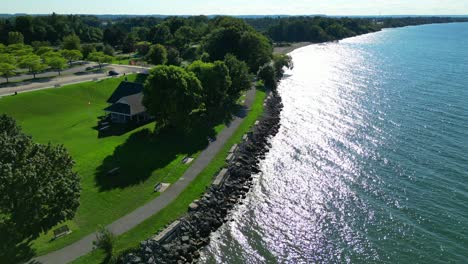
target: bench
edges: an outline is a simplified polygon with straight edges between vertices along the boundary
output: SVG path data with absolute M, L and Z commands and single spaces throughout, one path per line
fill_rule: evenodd
M 66 224 L 63 226 L 58 228 L 54 230 L 53 229 L 54 236 L 54 240 L 66 235 L 70 234 L 71 232 L 71 231 Z
M 231 162 L 232 161 L 234 157 L 234 153 L 230 153 L 227 157 L 226 160 L 227 162 Z
M 99 131 L 104 131 L 110 128 L 110 126 L 105 126 L 101 128 L 100 127 Z
M 231 148 L 228 153 L 232 153 L 236 152 L 236 151 L 238 147 L 237 143 L 236 145 L 235 143 Z
M 194 159 L 190 157 L 185 157 L 182 161 L 183 164 L 187 164 L 191 163 Z
M 165 229 L 151 239 L 153 240 L 160 243 L 165 241 L 171 238 L 173 234 L 177 231 L 181 222 L 178 220 L 177 220 L 174 222 Z
M 107 174 L 108 175 L 113 175 L 119 173 L 120 169 L 120 167 L 115 167 L 117 168 L 114 168 L 108 171 Z
M 213 183 L 213 185 L 218 186 L 223 184 L 226 179 L 226 174 L 227 176 L 228 170 L 225 168 L 223 168 L 218 174 L 215 179 Z

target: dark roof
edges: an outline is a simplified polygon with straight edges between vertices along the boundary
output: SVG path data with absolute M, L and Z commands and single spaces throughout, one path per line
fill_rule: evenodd
M 143 86 L 141 83 L 137 83 L 124 81 L 120 83 L 120 84 L 114 92 L 107 101 L 107 102 L 111 104 L 115 103 L 124 97 L 140 93 L 143 91 Z
M 143 98 L 143 93 L 139 93 L 128 96 L 122 98 L 112 105 L 111 106 L 106 108 L 105 111 L 119 113 L 132 116 L 146 111 L 146 109 L 143 104 L 142 102 Z
M 104 109 L 104 111 L 109 112 L 119 113 L 122 114 L 126 115 L 130 115 L 130 106 L 126 104 L 120 103 L 116 103 Z

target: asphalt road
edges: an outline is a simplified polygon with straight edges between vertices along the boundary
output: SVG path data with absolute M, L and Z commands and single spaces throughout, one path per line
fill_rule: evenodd
M 106 71 L 99 73 L 87 72 L 84 70 L 88 67 L 99 67 L 94 63 L 87 63 L 82 66 L 78 66 L 64 71 L 61 76 L 57 76 L 57 73 L 51 72 L 40 74 L 37 75 L 38 80 L 19 83 L 13 83 L 8 86 L 0 87 L 0 96 L 10 95 L 16 93 L 24 92 L 59 87 L 68 84 L 84 82 L 90 81 L 98 79 L 109 78 L 108 73 L 109 70 L 114 70 L 121 74 L 126 74 L 138 72 L 145 73 L 149 70 L 148 68 L 133 66 L 111 64 L 109 65 L 105 65 Z M 11 82 L 31 79 L 33 76 L 26 75 L 9 78 Z
M 222 148 L 237 129 L 242 122 L 246 115 L 240 117 L 235 117 L 231 123 L 219 133 L 215 141 L 210 144 L 198 157 L 177 182 L 173 184 L 163 193 L 148 203 L 140 207 L 134 211 L 108 225 L 106 228 L 116 235 L 120 235 L 132 229 L 142 222 L 158 212 L 176 199 L 183 191 L 210 162 Z M 80 240 L 64 248 L 36 258 L 32 261 L 37 261 L 46 264 L 59 264 L 68 263 L 92 251 L 93 247 L 92 243 L 96 238 L 96 233 L 91 233 Z M 255 87 L 247 92 L 245 103 L 245 108 L 249 110 L 253 103 L 255 96 Z

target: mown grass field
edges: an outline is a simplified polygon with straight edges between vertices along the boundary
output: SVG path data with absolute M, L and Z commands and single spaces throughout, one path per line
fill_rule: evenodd
M 114 252 L 116 256 L 127 250 L 138 246 L 141 241 L 148 239 L 171 222 L 185 214 L 190 203 L 201 196 L 212 182 L 214 175 L 226 165 L 225 160 L 231 147 L 242 140 L 242 136 L 249 131 L 256 121 L 263 114 L 263 104 L 266 94 L 263 90 L 257 90 L 254 103 L 251 108 L 251 110 L 236 131 L 210 163 L 182 193 L 178 198 L 165 208 L 131 230 L 117 237 L 114 246 Z M 95 250 L 94 251 L 80 258 L 73 262 L 75 264 L 91 264 L 104 263 L 105 255 L 101 250 Z
M 59 249 L 78 240 L 82 237 L 97 230 L 100 225 L 104 226 L 132 211 L 138 207 L 159 195 L 153 192 L 155 182 L 175 182 L 189 167 L 180 162 L 187 154 L 195 157 L 207 144 L 206 136 L 210 133 L 218 133 L 224 126 L 223 124 L 189 135 L 180 135 L 176 133 L 166 133 L 156 136 L 152 134 L 154 124 L 145 125 L 119 136 L 99 137 L 96 128 L 98 117 L 104 114 L 102 109 L 107 106 L 106 100 L 124 78 L 113 78 L 97 82 L 91 82 L 32 92 L 0 98 L 0 112 L 13 116 L 27 134 L 31 135 L 36 142 L 44 143 L 63 144 L 68 150 L 76 162 L 75 169 L 81 177 L 81 204 L 74 219 L 60 225 L 67 224 L 72 231 L 70 235 L 52 241 L 52 231 L 42 235 L 32 243 L 32 248 L 40 255 Z M 105 173 L 116 166 L 121 168 L 119 175 L 110 177 Z M 141 76 L 127 75 L 130 81 L 141 80 Z

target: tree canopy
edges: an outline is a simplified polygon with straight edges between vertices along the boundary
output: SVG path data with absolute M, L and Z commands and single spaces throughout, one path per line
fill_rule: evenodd
M 104 63 L 108 63 L 112 62 L 112 56 L 109 56 L 105 54 L 102 52 L 93 52 L 88 55 L 88 59 L 91 61 L 98 63 L 99 67 L 102 68 L 102 66 Z
M 31 138 L 23 134 L 12 118 L 2 114 L 0 118 L 0 172 L 0 226 L 0 233 L 3 239 L 11 239 L 16 242 L 36 236 L 40 233 L 48 230 L 60 222 L 73 218 L 79 205 L 80 188 L 79 177 L 73 170 L 74 162 L 64 147 L 60 146 L 45 145 L 34 143 Z
M 200 61 L 196 61 L 188 67 L 188 70 L 194 73 L 200 81 L 202 85 L 202 99 L 208 113 L 212 114 L 218 110 L 227 102 L 229 97 L 228 93 L 232 83 L 231 80 L 228 69 L 224 62 L 218 61 L 212 63 L 208 63 Z
M 144 96 L 143 103 L 151 114 L 156 118 L 156 123 L 158 127 L 173 126 L 182 126 L 189 118 L 192 112 L 200 108 L 202 87 L 200 82 L 194 73 L 188 71 L 180 67 L 174 66 L 159 65 L 151 69 L 150 73 L 145 83 L 143 92 Z
M 167 63 L 167 51 L 165 47 L 163 45 L 159 44 L 152 45 L 146 57 L 149 62 L 155 65 L 163 65 Z

